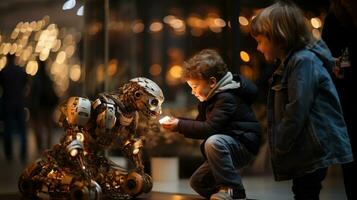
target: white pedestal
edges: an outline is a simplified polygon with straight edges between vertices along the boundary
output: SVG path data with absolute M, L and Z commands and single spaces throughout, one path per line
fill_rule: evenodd
M 152 157 L 151 160 L 151 175 L 153 179 L 154 183 L 156 181 L 178 181 L 179 179 L 179 158 L 177 157 Z

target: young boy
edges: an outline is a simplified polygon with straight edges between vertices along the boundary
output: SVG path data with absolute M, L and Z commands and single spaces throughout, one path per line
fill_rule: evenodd
M 275 179 L 279 181 L 292 179 L 292 188 L 295 200 L 318 200 L 322 182 L 326 176 L 328 166 L 335 164 L 341 164 L 351 162 L 353 158 L 346 127 L 342 112 L 339 98 L 335 87 L 332 81 L 330 74 L 334 65 L 334 61 L 328 48 L 322 40 L 315 40 L 306 24 L 301 10 L 294 3 L 280 1 L 264 9 L 251 21 L 251 33 L 258 43 L 257 49 L 262 53 L 267 61 L 281 61 L 271 79 L 268 98 L 268 136 L 271 154 L 272 165 Z
M 164 123 L 163 127 L 169 130 L 177 131 L 186 137 L 196 139 L 205 139 L 201 146 L 201 150 L 206 160 L 194 173 L 191 178 L 190 183 L 191 187 L 199 194 L 204 197 L 213 200 L 246 199 L 246 195 L 239 171 L 243 167 L 249 163 L 258 151 L 260 140 L 260 126 L 252 109 L 251 104 L 256 94 L 257 90 L 256 85 L 239 75 L 234 81 L 232 73 L 228 71 L 227 65 L 223 61 L 219 54 L 215 50 L 205 49 L 194 56 L 184 65 L 184 77 L 188 84 L 192 89 L 192 94 L 195 95 L 200 102 L 198 106 L 199 114 L 195 120 L 184 119 L 172 117 L 169 121 Z

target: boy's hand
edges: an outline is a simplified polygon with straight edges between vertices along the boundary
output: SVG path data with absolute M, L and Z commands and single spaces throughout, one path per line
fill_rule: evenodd
M 178 126 L 179 119 L 178 119 L 174 117 L 164 117 L 161 121 L 160 119 L 160 124 L 161 124 L 163 128 L 171 131 L 175 131 L 177 128 L 177 124 Z

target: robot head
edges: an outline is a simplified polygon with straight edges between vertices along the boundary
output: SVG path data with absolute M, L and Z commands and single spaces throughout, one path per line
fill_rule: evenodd
M 124 91 L 130 91 L 132 94 L 131 101 L 136 109 L 138 111 L 145 115 L 145 116 L 150 118 L 154 118 L 158 117 L 161 113 L 161 106 L 164 100 L 164 98 L 163 93 L 161 89 L 156 83 L 149 79 L 142 77 L 138 77 L 130 80 L 129 83 L 124 86 L 125 87 Z

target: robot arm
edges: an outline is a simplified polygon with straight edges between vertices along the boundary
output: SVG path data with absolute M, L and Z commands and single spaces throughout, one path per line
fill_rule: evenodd
M 116 111 L 114 103 L 111 99 L 105 97 L 105 95 L 101 94 L 99 98 L 95 100 L 92 104 L 92 106 L 97 116 L 96 115 L 96 120 L 97 128 L 101 129 L 103 131 L 111 129 L 114 127 L 117 120 L 116 115 Z
M 125 155 L 125 156 L 133 162 L 135 166 L 135 171 L 139 172 L 140 173 L 144 173 L 144 166 L 142 163 L 142 153 L 141 153 L 143 145 L 141 139 L 137 139 L 132 138 L 132 139 L 127 140 L 123 147 L 123 151 Z

